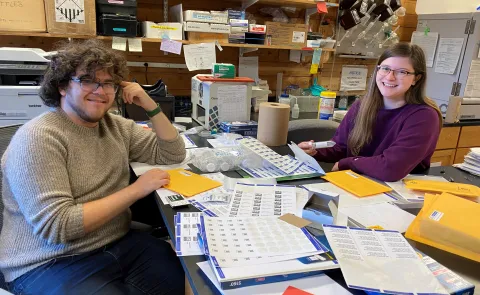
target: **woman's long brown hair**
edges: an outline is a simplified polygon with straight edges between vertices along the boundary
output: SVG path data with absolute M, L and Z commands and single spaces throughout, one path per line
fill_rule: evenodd
M 348 145 L 353 155 L 358 155 L 363 147 L 371 142 L 378 112 L 383 106 L 383 97 L 376 83 L 377 68 L 376 66 L 370 82 L 370 86 L 366 95 L 361 99 L 359 111 L 355 119 L 355 123 L 353 129 L 350 134 L 348 140 Z M 412 63 L 416 76 L 420 75 L 420 77 L 416 82 L 405 94 L 405 99 L 407 104 L 421 104 L 429 106 L 436 110 L 442 123 L 442 115 L 438 107 L 434 101 L 426 96 L 425 92 L 426 78 L 426 59 L 423 51 L 419 46 L 406 43 L 398 43 L 393 46 L 385 50 L 378 60 L 377 65 L 379 65 L 388 58 L 393 57 L 408 57 Z

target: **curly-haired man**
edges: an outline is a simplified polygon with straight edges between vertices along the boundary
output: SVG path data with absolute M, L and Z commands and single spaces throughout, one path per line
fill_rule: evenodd
M 167 172 L 156 169 L 144 174 L 129 186 L 129 160 L 154 164 L 168 164 L 181 162 L 186 154 L 183 141 L 157 104 L 135 83 L 124 82 L 128 72 L 125 58 L 97 40 L 89 40 L 82 43 L 68 43 L 53 56 L 41 86 L 40 95 L 46 105 L 53 109 L 28 122 L 17 131 L 2 159 L 4 215 L 4 223 L 0 238 L 0 268 L 12 293 L 29 294 L 184 294 L 184 274 L 181 266 L 169 244 L 144 233 L 130 231 L 131 213 L 128 206 L 169 182 Z M 108 113 L 121 87 L 124 103 L 133 103 L 143 108 L 151 118 L 155 133 L 143 130 L 130 120 Z

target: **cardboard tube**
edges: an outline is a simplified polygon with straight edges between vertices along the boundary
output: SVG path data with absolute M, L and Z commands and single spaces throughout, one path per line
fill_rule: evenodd
M 286 145 L 287 141 L 288 127 L 290 112 L 290 106 L 285 104 L 264 102 L 260 104 L 259 115 L 257 139 L 261 142 L 268 146 L 277 146 Z

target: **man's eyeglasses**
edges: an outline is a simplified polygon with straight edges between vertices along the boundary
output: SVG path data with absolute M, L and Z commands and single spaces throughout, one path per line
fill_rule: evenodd
M 103 83 L 94 81 L 89 79 L 85 79 L 74 77 L 72 77 L 71 80 L 80 84 L 82 90 L 93 92 L 97 90 L 101 85 L 105 94 L 107 94 L 112 95 L 117 93 L 119 86 L 113 82 L 105 82 Z
M 390 74 L 390 72 L 393 72 L 395 77 L 401 79 L 402 79 L 408 76 L 409 75 L 415 75 L 415 73 L 413 72 L 409 72 L 405 70 L 401 69 L 395 70 L 392 69 L 387 66 L 383 66 L 379 65 L 377 67 L 377 73 L 382 76 L 386 76 Z

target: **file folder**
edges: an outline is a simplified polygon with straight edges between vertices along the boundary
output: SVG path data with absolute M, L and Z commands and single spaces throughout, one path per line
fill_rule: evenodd
M 376 182 L 358 174 L 350 170 L 343 170 L 345 171 L 332 172 L 328 173 L 322 178 L 351 193 L 358 197 L 365 197 L 379 194 L 392 191 L 390 187 L 380 184 Z
M 436 195 L 426 194 L 424 206 L 406 232 L 406 237 L 408 238 L 443 250 L 475 261 L 480 262 L 480 217 L 480 204 L 448 193 L 444 193 L 441 195 Z
M 217 187 L 222 186 L 222 183 L 212 180 L 208 178 L 191 172 L 183 169 L 174 169 L 165 171 L 170 175 L 170 183 L 164 187 L 169 190 L 173 191 L 182 195 L 185 197 L 191 197 L 209 190 L 213 189 Z
M 474 185 L 459 183 L 449 182 L 445 182 L 429 180 L 409 179 L 411 180 L 404 180 L 405 186 L 410 189 L 415 190 L 427 192 L 442 193 L 448 193 L 453 194 L 458 196 L 469 197 L 480 197 L 480 188 Z

